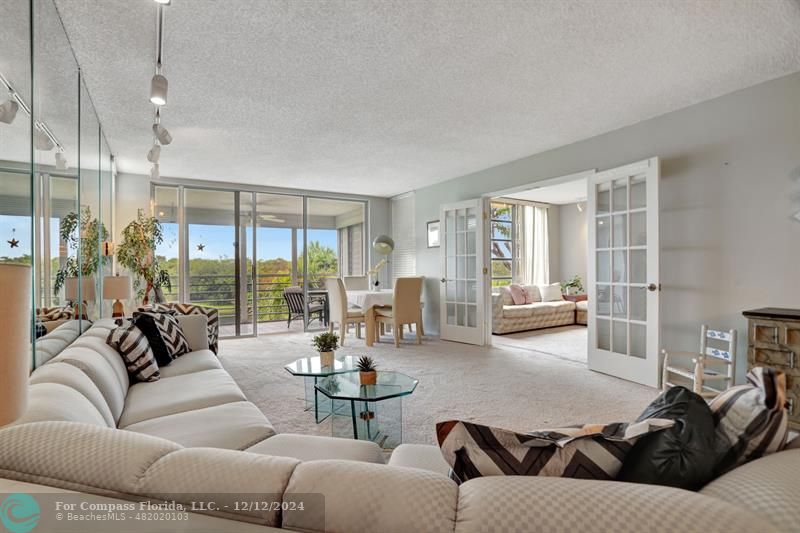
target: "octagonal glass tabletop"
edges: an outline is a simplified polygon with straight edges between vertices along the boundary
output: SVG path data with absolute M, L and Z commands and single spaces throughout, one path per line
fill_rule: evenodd
M 412 394 L 418 384 L 418 380 L 399 372 L 389 371 L 377 371 L 377 383 L 373 385 L 361 385 L 359 373 L 355 372 L 333 376 L 321 381 L 316 385 L 316 389 L 331 399 L 345 400 L 378 401 Z
M 357 371 L 356 370 L 357 357 L 349 356 L 336 357 L 333 366 L 322 366 L 321 361 L 319 356 L 301 358 L 289 364 L 285 365 L 285 369 L 294 376 L 314 376 L 321 377 Z

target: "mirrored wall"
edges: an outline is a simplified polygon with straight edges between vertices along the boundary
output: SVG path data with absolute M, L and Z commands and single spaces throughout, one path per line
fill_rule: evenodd
M 33 291 L 31 326 L 32 338 L 40 338 L 58 327 L 66 325 L 80 331 L 91 321 L 110 314 L 110 303 L 102 299 L 103 277 L 111 274 L 112 260 L 104 254 L 104 242 L 111 240 L 113 215 L 113 159 L 87 88 L 52 0 L 4 0 L 0 28 L 0 190 L 0 262 L 31 264 Z M 37 357 L 34 344 L 33 365 L 43 363 L 42 357 Z

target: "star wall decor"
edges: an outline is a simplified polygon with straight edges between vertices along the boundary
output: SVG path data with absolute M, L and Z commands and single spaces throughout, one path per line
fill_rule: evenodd
M 7 241 L 11 248 L 16 248 L 19 246 L 19 242 L 17 239 L 13 238 L 12 239 Z
M 203 253 L 205 246 L 204 244 L 198 244 L 197 246 L 197 250 Z

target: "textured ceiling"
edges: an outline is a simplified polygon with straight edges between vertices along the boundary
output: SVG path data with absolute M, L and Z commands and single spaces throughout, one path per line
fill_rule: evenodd
M 800 5 L 795 0 L 445 1 L 174 0 L 166 10 L 164 68 L 171 87 L 163 121 L 176 140 L 162 152 L 161 175 L 386 196 L 421 187 L 589 137 L 800 70 Z M 155 3 L 151 0 L 55 0 L 121 171 L 146 173 L 152 111 L 147 96 L 154 63 Z

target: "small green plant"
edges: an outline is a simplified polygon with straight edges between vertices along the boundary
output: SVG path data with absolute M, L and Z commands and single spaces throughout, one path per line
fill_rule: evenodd
M 339 348 L 339 337 L 336 333 L 325 332 L 315 336 L 312 340 L 312 345 L 320 352 L 332 352 Z
M 373 358 L 368 356 L 361 356 L 358 361 L 356 365 L 357 369 L 361 372 L 371 372 L 376 371 L 377 365 Z
M 78 212 L 70 212 L 62 218 L 59 224 L 59 238 L 75 253 L 68 256 L 63 264 L 56 273 L 53 290 L 57 294 L 65 284 L 67 278 L 81 276 L 87 279 L 102 270 L 106 265 L 110 264 L 112 258 L 100 254 L 101 243 L 109 239 L 109 233 L 103 224 L 96 218 L 92 218 L 91 210 L 87 205 Z
M 171 291 L 171 280 L 167 270 L 161 268 L 160 259 L 155 253 L 156 247 L 163 242 L 163 232 L 161 224 L 155 217 L 149 217 L 140 209 L 137 213 L 137 219 L 128 224 L 122 231 L 122 241 L 117 248 L 117 261 L 130 272 L 134 279 L 134 287 L 137 291 L 137 296 L 142 299 L 144 305 L 148 305 L 151 292 L 158 294 L 157 290 L 165 287 Z
M 582 293 L 584 290 L 581 277 L 579 275 L 575 275 L 573 278 L 567 281 L 561 281 L 561 287 L 562 293 L 568 293 L 571 288 L 574 294 Z

